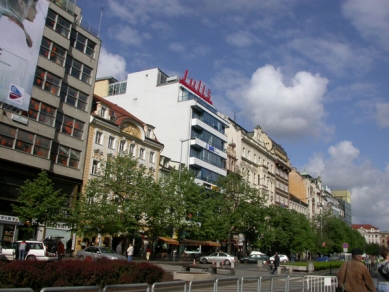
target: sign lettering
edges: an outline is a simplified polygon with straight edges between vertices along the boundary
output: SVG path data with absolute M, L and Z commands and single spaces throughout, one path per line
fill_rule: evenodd
M 212 104 L 211 97 L 211 91 L 209 88 L 206 92 L 206 86 L 202 85 L 202 81 L 201 80 L 198 82 L 190 78 L 188 82 L 188 70 L 186 70 L 183 78 L 180 79 L 180 83 L 186 87 L 190 89 L 200 97 L 210 104 Z

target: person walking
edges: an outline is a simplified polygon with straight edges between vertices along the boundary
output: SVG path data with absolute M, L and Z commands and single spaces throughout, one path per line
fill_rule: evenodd
M 68 253 L 70 258 L 72 255 L 72 239 L 70 238 L 66 243 L 66 250 Z
M 65 255 L 65 249 L 64 245 L 61 240 L 58 240 L 57 253 L 59 262 L 61 259 L 62 261 L 62 259 Z
M 123 254 L 123 248 L 122 250 L 123 240 L 121 240 L 117 246 L 116 249 L 116 253 L 117 253 L 121 255 Z
M 151 249 L 148 247 L 146 251 L 146 260 L 149 261 L 151 253 Z
M 280 259 L 278 253 L 279 252 L 275 252 L 275 254 L 273 264 L 273 271 L 270 273 L 273 274 L 277 271 L 278 266 L 279 268 L 280 263 Z
M 344 262 L 336 275 L 338 279 L 338 283 L 339 287 L 343 288 L 347 291 L 369 292 L 376 292 L 375 284 L 374 283 L 366 265 L 362 261 L 362 256 L 363 252 L 359 249 L 353 249 L 351 253 L 352 253 L 352 260 Z
M 24 239 L 19 245 L 19 253 L 18 258 L 19 260 L 23 260 L 25 259 L 26 251 L 27 244 L 26 243 Z
M 377 281 L 378 281 L 377 291 L 380 292 L 388 292 L 389 290 L 389 252 L 388 250 L 384 250 L 382 254 L 384 261 L 378 265 Z
M 127 250 L 127 258 L 129 262 L 132 262 L 133 253 L 134 249 L 132 244 L 130 244 Z

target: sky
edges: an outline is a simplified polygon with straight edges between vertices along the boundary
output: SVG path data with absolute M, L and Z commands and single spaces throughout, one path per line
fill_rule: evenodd
M 152 68 L 158 68 L 169 75 L 183 77 L 185 70 L 189 70 L 189 76 L 197 81 L 201 80 L 212 93 L 213 104 L 221 112 L 229 116 L 245 129 L 250 132 L 258 125 L 287 152 L 291 165 L 301 172 L 307 172 L 313 177 L 321 176 L 323 186 L 328 186 L 332 190 L 349 189 L 352 197 L 352 219 L 354 224 L 370 224 L 384 231 L 389 230 L 389 81 L 389 0 L 342 0 L 338 1 L 310 0 L 131 0 L 78 0 L 77 5 L 81 7 L 84 21 L 99 31 L 102 44 L 97 77 L 112 76 L 121 81 L 125 80 L 127 74 Z

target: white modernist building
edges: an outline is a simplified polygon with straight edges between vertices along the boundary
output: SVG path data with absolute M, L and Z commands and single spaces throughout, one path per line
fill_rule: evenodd
M 162 154 L 171 158 L 171 161 L 175 161 L 178 169 L 181 163 L 190 168 L 196 175 L 196 182 L 211 188 L 215 184 L 219 176 L 227 176 L 225 167 L 227 156 L 225 151 L 227 140 L 225 130 L 229 125 L 228 121 L 219 116 L 217 109 L 212 105 L 210 90 L 206 90 L 202 82 L 188 78 L 188 70 L 181 79 L 177 76 L 170 77 L 157 68 L 128 74 L 126 81 L 118 82 L 111 77 L 97 79 L 95 93 L 118 105 L 143 120 L 156 126 L 155 132 L 159 139 L 165 146 Z

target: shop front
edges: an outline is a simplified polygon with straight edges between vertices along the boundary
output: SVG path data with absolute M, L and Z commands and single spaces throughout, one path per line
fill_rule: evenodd
M 22 224 L 19 218 L 15 216 L 4 215 L 0 214 L 0 240 L 2 244 L 3 245 L 9 243 L 18 239 L 18 231 L 17 227 Z

